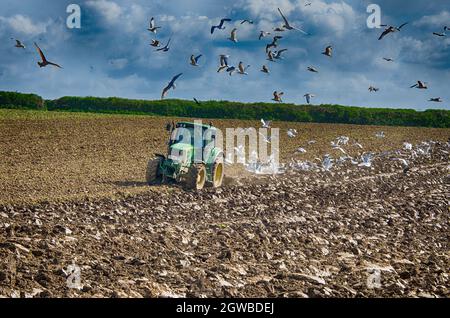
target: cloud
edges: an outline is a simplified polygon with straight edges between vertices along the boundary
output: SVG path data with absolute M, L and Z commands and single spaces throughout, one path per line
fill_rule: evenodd
M 21 15 L 22 14 L 18 14 L 11 17 L 6 18 L 4 17 L 0 17 L 0 22 L 7 24 L 13 31 L 27 35 L 32 36 L 36 36 L 41 34 L 46 33 L 48 25 L 50 24 L 50 21 L 46 22 L 38 22 L 34 23 L 29 17 Z
M 422 17 L 419 21 L 415 22 L 414 25 L 419 26 L 424 26 L 436 28 L 439 30 L 445 26 L 450 26 L 450 12 L 446 11 L 442 11 L 441 13 L 434 15 L 430 15 Z
M 102 15 L 108 23 L 112 24 L 118 21 L 123 11 L 121 7 L 116 3 L 112 1 L 104 0 L 90 0 L 86 2 L 86 5 L 95 9 L 99 12 L 98 13 Z

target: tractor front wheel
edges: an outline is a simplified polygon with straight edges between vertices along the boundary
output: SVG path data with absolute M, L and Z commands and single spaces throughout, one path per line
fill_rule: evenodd
M 161 163 L 162 163 L 162 158 L 160 157 L 154 157 L 148 161 L 146 172 L 146 182 L 150 185 L 154 184 L 160 181 L 161 181 L 161 176 L 159 172 L 159 168 Z
M 186 188 L 194 190 L 199 190 L 203 189 L 204 186 L 207 178 L 206 169 L 204 165 L 202 164 L 192 164 L 187 174 L 186 179 Z

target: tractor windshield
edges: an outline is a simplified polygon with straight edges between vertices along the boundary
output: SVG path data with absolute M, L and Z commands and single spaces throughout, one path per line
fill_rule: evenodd
M 194 145 L 194 131 L 195 131 L 193 126 L 188 126 L 186 127 L 178 127 L 172 131 L 170 142 L 170 146 L 171 145 L 178 143 L 182 143 L 187 144 Z M 210 140 L 203 140 L 202 145 L 203 143 L 203 147 L 214 138 L 213 136 L 208 138 Z M 204 135 L 205 137 L 205 132 L 208 128 L 202 127 L 202 136 L 199 137 L 203 139 Z M 206 134 L 207 135 L 212 135 L 210 134 Z

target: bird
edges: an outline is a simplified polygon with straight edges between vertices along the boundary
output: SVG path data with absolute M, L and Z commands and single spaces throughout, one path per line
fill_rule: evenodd
M 16 48 L 20 48 L 24 49 L 26 48 L 24 44 L 19 40 L 15 39 L 16 43 L 15 46 Z
M 264 134 L 260 132 L 259 131 L 259 135 L 263 138 L 261 139 L 266 143 L 270 144 L 271 142 L 271 136 L 267 136 Z
M 237 28 L 234 28 L 231 32 L 230 37 L 228 39 L 233 42 L 236 43 L 238 42 L 237 37 Z
M 270 32 L 260 31 L 259 40 L 260 40 L 265 37 L 269 35 L 271 35 L 271 34 Z
M 160 27 L 155 26 L 154 18 L 153 17 L 150 19 L 149 28 L 147 30 L 151 32 L 156 34 L 157 33 L 157 29 L 158 29 L 162 28 Z
M 162 92 L 161 99 L 164 99 L 168 92 L 171 88 L 174 89 L 176 88 L 175 81 L 184 73 L 179 73 L 171 79 L 171 80 L 168 84 L 163 90 Z
M 304 34 L 308 35 L 308 33 L 299 28 L 295 27 L 290 25 L 288 21 L 280 9 L 279 7 L 278 10 L 284 21 L 284 23 L 283 28 L 287 30 L 296 30 L 302 32 Z
M 250 67 L 250 65 L 246 65 L 248 66 L 244 67 L 243 62 L 239 62 L 238 67 L 238 74 L 244 75 L 248 75 L 249 74 L 245 71 Z
M 246 20 L 242 20 L 240 24 L 241 24 L 241 25 L 245 23 L 254 24 L 254 21 L 252 20 L 244 19 Z
M 224 30 L 225 28 L 224 24 L 225 22 L 229 22 L 232 20 L 228 18 L 224 18 L 220 21 L 219 25 L 213 25 L 211 28 L 211 34 L 213 34 L 215 30 L 215 29 Z
M 155 51 L 161 51 L 165 52 L 169 51 L 170 47 L 169 47 L 171 40 L 171 39 L 170 37 L 167 43 L 164 47 L 158 49 Z
M 318 73 L 319 72 L 315 67 L 311 66 L 307 67 L 307 70 L 314 73 Z
M 378 39 L 378 40 L 382 40 L 385 36 L 391 33 L 397 32 L 401 31 L 401 30 L 404 26 L 408 24 L 408 22 L 407 22 L 405 23 L 404 23 L 398 27 L 392 26 L 387 27 L 383 32 Z M 385 27 L 388 25 L 380 25 Z
M 275 36 L 272 41 L 272 42 L 266 45 L 266 53 L 267 53 L 269 49 L 273 47 L 276 48 L 278 45 L 278 41 L 284 37 L 281 36 Z
M 41 58 L 41 61 L 36 63 L 41 67 L 41 68 L 46 66 L 51 65 L 55 66 L 59 68 L 63 68 L 61 66 L 55 63 L 48 61 L 42 51 L 36 43 L 34 41 L 34 44 Z
M 288 50 L 286 49 L 280 49 L 282 50 L 275 51 L 274 54 L 275 54 L 274 58 L 277 59 L 283 59 L 281 55 L 284 52 Z
M 229 55 L 222 55 L 224 54 L 220 55 L 220 65 L 217 71 L 218 73 L 227 68 L 228 68 L 228 61 Z
M 417 82 L 417 83 L 409 87 L 412 88 L 422 89 L 426 89 L 428 88 L 426 84 L 427 84 L 426 82 L 418 81 Z
M 270 72 L 267 66 L 265 65 L 263 65 L 261 71 L 262 72 L 267 74 L 271 73 Z
M 441 32 L 433 32 L 433 36 L 434 35 L 441 37 L 445 37 L 446 35 L 446 31 L 449 30 L 450 30 L 447 26 L 444 26 L 443 30 L 445 31 Z
M 194 97 L 193 99 L 197 105 L 200 105 L 200 102 Z
M 263 119 L 260 120 L 262 124 L 262 128 L 264 128 L 269 129 L 271 125 L 271 121 L 266 121 Z
M 295 138 L 298 134 L 297 130 L 295 129 L 288 129 L 287 134 L 289 138 Z
M 161 43 L 159 40 L 153 39 L 152 38 L 150 45 L 154 47 L 159 47 Z
M 274 58 L 273 53 L 270 49 L 267 53 L 268 58 L 266 59 L 273 62 L 275 62 Z
M 275 32 L 282 32 L 287 31 L 283 28 L 285 27 L 277 27 L 273 29 Z
M 382 57 L 384 58 L 382 59 L 388 62 L 392 62 L 395 61 L 391 58 Z
M 198 66 L 198 61 L 202 56 L 201 54 L 195 57 L 194 55 L 191 55 L 190 60 L 190 64 L 193 66 Z
M 432 102 L 440 102 L 438 103 L 443 102 L 442 98 L 438 97 L 436 98 L 430 98 L 429 101 Z
M 306 7 L 307 6 L 311 6 L 312 3 L 311 2 L 307 2 L 307 4 L 306 2 L 304 6 Z
M 379 91 L 379 88 L 376 88 L 372 86 L 371 86 L 368 88 L 369 92 L 375 92 Z
M 308 104 L 310 104 L 311 99 L 315 97 L 315 95 L 308 93 L 303 96 L 305 97 Z
M 322 54 L 328 56 L 328 57 L 332 57 L 332 54 L 333 48 L 331 45 L 326 47 L 324 52 L 322 52 Z
M 228 72 L 231 77 L 236 70 L 236 67 L 234 66 L 230 66 L 232 67 L 228 67 L 226 70 L 226 72 Z
M 403 170 L 403 171 L 405 174 L 410 170 L 409 166 L 409 162 L 403 158 L 394 158 L 394 160 L 399 161 L 402 166 Z
M 281 103 L 282 101 L 281 96 L 285 95 L 284 94 L 284 92 L 280 92 L 274 91 L 273 94 L 274 98 L 271 100 L 277 101 L 275 102 L 279 102 Z

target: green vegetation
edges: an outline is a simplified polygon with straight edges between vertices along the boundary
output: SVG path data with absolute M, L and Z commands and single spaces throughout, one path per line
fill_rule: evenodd
M 370 125 L 412 126 L 450 128 L 450 110 L 427 110 L 422 112 L 406 109 L 394 109 L 349 107 L 337 105 L 322 105 L 318 106 L 306 105 L 262 103 L 241 103 L 225 101 L 207 101 L 197 104 L 193 101 L 181 100 L 159 100 L 151 101 L 114 98 L 76 97 L 64 97 L 59 99 L 43 101 L 40 97 L 35 95 L 4 92 L 0 92 L 0 108 L 15 108 L 46 109 L 50 111 L 89 112 L 116 114 L 127 114 L 203 118 L 240 119 L 259 119 L 301 122 L 334 123 Z

